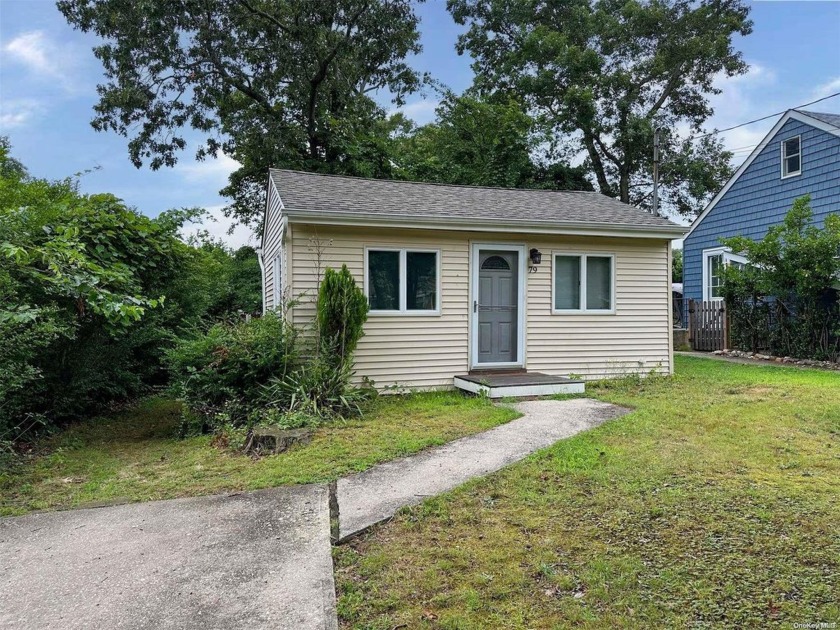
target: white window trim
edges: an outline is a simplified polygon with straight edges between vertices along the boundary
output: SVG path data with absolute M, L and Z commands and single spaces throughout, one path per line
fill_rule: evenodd
M 272 260 L 273 287 L 272 308 L 276 310 L 282 305 L 283 285 L 282 270 L 282 250 Z
M 441 316 L 441 250 L 424 248 L 383 246 L 366 246 L 364 252 L 364 294 L 370 304 L 369 287 L 369 251 L 384 251 L 399 252 L 399 279 L 400 283 L 399 310 L 370 310 L 367 315 L 380 316 Z M 407 310 L 407 253 L 434 253 L 436 257 L 436 310 Z
M 797 135 L 785 139 L 780 142 L 781 164 L 781 179 L 785 179 L 798 176 L 802 174 L 803 161 L 802 160 L 802 148 L 801 135 Z M 786 155 L 785 151 L 786 143 L 794 139 L 798 139 L 799 147 L 798 158 L 799 156 L 799 169 L 794 172 L 785 173 L 786 161 L 788 157 L 792 157 L 798 154 Z
M 743 264 L 749 264 L 747 258 L 741 255 L 732 253 L 730 249 L 725 247 L 717 247 L 702 250 L 702 287 L 703 301 L 721 301 L 725 298 L 721 296 L 715 297 L 709 297 L 709 258 L 719 255 L 723 255 L 723 265 L 728 266 L 731 262 L 735 262 Z
M 616 315 L 616 257 L 614 253 L 602 252 L 552 251 L 551 258 L 551 313 L 559 315 L 572 315 L 576 314 L 597 315 Z M 556 260 L 557 256 L 580 257 L 580 309 L 555 309 L 556 273 Z M 587 309 L 586 297 L 587 265 L 585 260 L 589 257 L 611 258 L 611 309 Z

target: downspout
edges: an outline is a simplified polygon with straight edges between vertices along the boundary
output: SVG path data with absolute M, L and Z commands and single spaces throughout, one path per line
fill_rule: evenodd
M 263 255 L 263 251 L 262 247 L 257 247 L 255 251 L 257 255 L 261 273 L 261 283 L 262 305 L 262 314 L 265 315 L 266 311 L 266 300 L 265 277 L 265 271 Z

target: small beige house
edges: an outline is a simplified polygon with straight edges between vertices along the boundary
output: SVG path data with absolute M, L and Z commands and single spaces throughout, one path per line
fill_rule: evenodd
M 319 278 L 325 268 L 346 264 L 369 299 L 370 313 L 356 354 L 356 374 L 373 380 L 380 387 L 441 388 L 455 385 L 475 391 L 477 384 L 504 377 L 509 388 L 498 395 L 524 395 L 576 390 L 568 384 L 632 373 L 671 372 L 673 368 L 671 289 L 671 240 L 683 236 L 685 228 L 598 193 L 491 188 L 377 180 L 272 169 L 268 182 L 267 205 L 261 246 L 264 310 L 279 309 L 292 298 L 299 303 L 286 314 L 297 323 L 312 322 Z

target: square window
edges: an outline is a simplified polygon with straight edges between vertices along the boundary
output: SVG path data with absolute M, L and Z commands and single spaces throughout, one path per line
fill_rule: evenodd
M 438 265 L 439 255 L 437 251 L 385 250 L 369 249 L 367 253 L 367 264 L 365 284 L 371 312 L 400 313 L 436 314 L 439 308 L 438 285 Z
M 554 254 L 554 287 L 553 311 L 606 312 L 612 313 L 614 308 L 613 279 L 614 255 L 587 255 Z

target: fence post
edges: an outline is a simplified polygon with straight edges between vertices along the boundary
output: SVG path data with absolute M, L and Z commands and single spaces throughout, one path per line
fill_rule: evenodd
M 694 344 L 693 325 L 694 299 L 688 299 L 686 306 L 685 304 L 686 311 L 685 315 L 688 340 L 692 350 L 696 349 Z
M 724 310 L 723 317 L 723 325 L 724 329 L 723 336 L 723 350 L 730 350 L 730 322 L 728 305 L 724 301 L 723 306 Z

